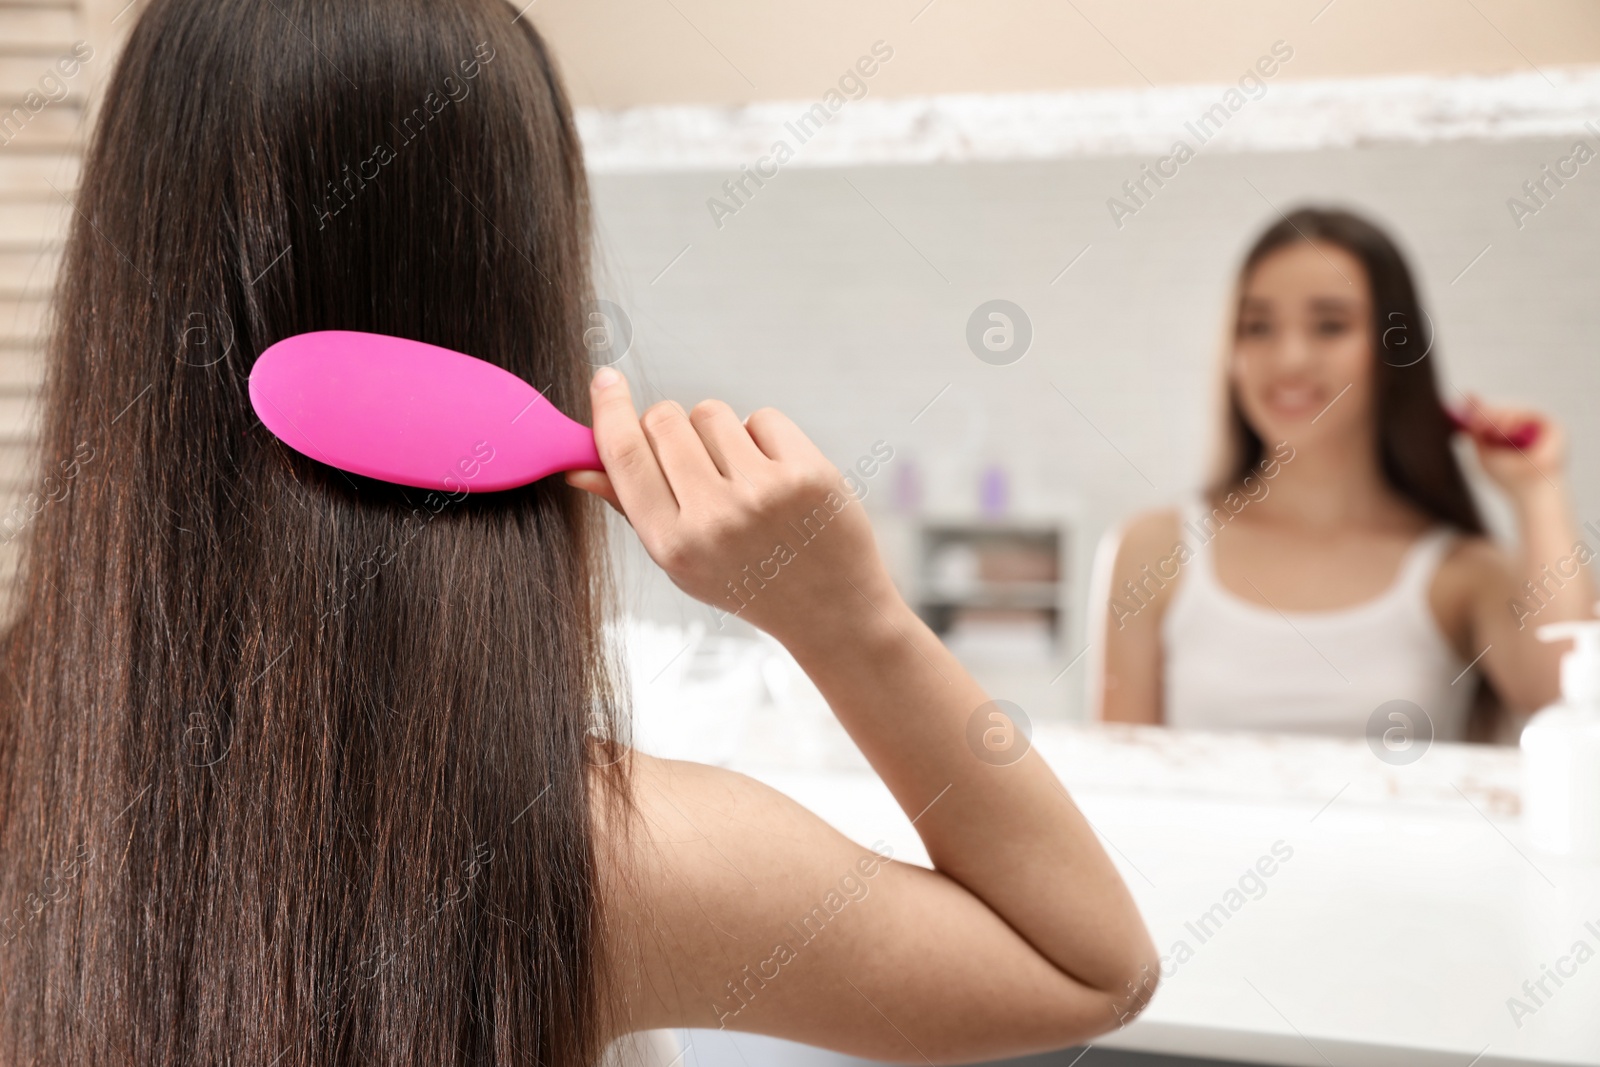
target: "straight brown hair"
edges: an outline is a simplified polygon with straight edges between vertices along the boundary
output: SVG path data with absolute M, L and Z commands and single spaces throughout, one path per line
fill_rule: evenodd
M 1437 353 L 1433 321 L 1425 314 L 1410 269 L 1396 243 L 1376 224 L 1343 209 L 1300 207 L 1267 228 L 1250 247 L 1238 271 L 1225 345 L 1232 346 L 1244 287 L 1256 267 L 1271 253 L 1295 243 L 1314 242 L 1340 247 L 1362 262 L 1369 282 L 1372 313 L 1371 335 L 1375 364 L 1376 441 L 1382 472 L 1391 487 L 1426 515 L 1468 534 L 1483 535 L 1487 530 L 1451 444 L 1452 426 L 1441 401 L 1434 369 Z M 1219 497 L 1238 487 L 1265 456 L 1264 442 L 1247 420 L 1231 385 L 1226 385 L 1221 445 L 1210 493 Z
M 1335 208 L 1300 207 L 1267 228 L 1250 247 L 1238 271 L 1225 343 L 1232 351 L 1244 288 L 1255 268 L 1273 252 L 1299 242 L 1318 242 L 1342 248 L 1363 263 L 1370 289 L 1372 351 L 1375 359 L 1375 434 L 1381 471 L 1390 487 L 1429 518 L 1470 536 L 1486 536 L 1487 528 L 1451 442 L 1454 429 L 1441 400 L 1434 365 L 1437 359 L 1436 327 L 1422 305 L 1412 273 L 1398 245 L 1382 228 L 1353 212 Z M 1208 492 L 1215 500 L 1240 487 L 1266 456 L 1265 443 L 1248 422 L 1230 381 L 1225 381 L 1221 443 Z M 1467 741 L 1495 741 L 1502 717 L 1502 705 L 1485 677 L 1478 682 L 1466 728 Z
M 259 425 L 245 391 L 253 358 L 281 337 L 329 327 L 384 332 L 465 351 L 518 373 L 574 418 L 589 417 L 582 331 L 591 296 L 589 204 L 579 142 L 562 87 L 540 36 L 500 0 L 150 0 L 120 57 L 87 158 L 53 305 L 37 458 L 46 501 L 28 525 L 0 692 L 0 1062 L 11 1064 L 591 1064 L 610 1021 L 590 801 L 625 792 L 619 686 L 601 638 L 610 600 L 599 506 L 556 479 L 499 494 L 430 494 L 345 475 L 291 452 Z

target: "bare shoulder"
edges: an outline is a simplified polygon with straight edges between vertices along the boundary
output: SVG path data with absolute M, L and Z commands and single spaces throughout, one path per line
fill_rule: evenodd
M 1511 558 L 1507 552 L 1486 535 L 1462 534 L 1455 538 L 1443 561 L 1443 568 L 1461 573 L 1481 576 L 1496 570 L 1508 570 L 1511 566 Z
M 1112 532 L 1110 544 L 1116 545 L 1109 576 L 1109 601 L 1112 612 L 1117 613 L 1116 605 L 1126 601 L 1140 608 L 1148 604 L 1157 608 L 1151 617 L 1158 617 L 1177 588 L 1187 551 L 1182 541 L 1180 512 L 1174 508 L 1163 508 L 1137 513 Z
M 1441 562 L 1434 583 L 1436 593 L 1464 602 L 1470 602 L 1476 594 L 1487 589 L 1499 591 L 1512 581 L 1515 568 L 1511 556 L 1491 539 L 1482 535 L 1461 535 L 1456 538 Z
M 1117 528 L 1118 550 L 1119 556 L 1126 555 L 1144 556 L 1170 553 L 1181 539 L 1180 535 L 1181 515 L 1179 509 L 1170 507 L 1137 512 Z

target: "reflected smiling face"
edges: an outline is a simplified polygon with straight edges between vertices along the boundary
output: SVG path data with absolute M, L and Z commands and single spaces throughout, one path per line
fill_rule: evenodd
M 1260 261 L 1248 277 L 1242 293 L 1230 374 L 1239 405 L 1251 427 L 1267 444 L 1287 440 L 1296 447 L 1366 432 L 1371 423 L 1374 379 L 1370 286 L 1363 263 L 1348 250 L 1326 243 L 1300 242 L 1275 250 Z

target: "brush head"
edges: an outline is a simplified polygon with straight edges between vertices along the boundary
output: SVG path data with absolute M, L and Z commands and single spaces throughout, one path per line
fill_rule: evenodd
M 392 336 L 352 331 L 320 331 L 291 336 L 267 348 L 252 367 L 248 388 L 252 404 L 264 426 L 288 446 L 313 459 L 348 472 L 406 486 L 456 493 L 497 491 L 522 486 L 562 470 L 602 469 L 591 430 L 562 414 L 530 384 L 498 366 L 446 348 Z

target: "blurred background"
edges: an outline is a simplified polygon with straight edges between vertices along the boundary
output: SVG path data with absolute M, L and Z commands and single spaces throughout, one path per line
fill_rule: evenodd
M 1258 231 L 1298 204 L 1347 204 L 1373 217 L 1399 237 L 1420 276 L 1444 387 L 1542 407 L 1569 426 L 1580 521 L 1600 520 L 1600 433 L 1586 416 L 1600 376 L 1592 351 L 1600 307 L 1593 294 L 1594 236 L 1600 232 L 1600 161 L 1556 182 L 1547 177 L 1582 142 L 1600 152 L 1600 12 L 1581 0 L 1306 0 L 1198 5 L 1161 0 L 911 0 L 785 4 L 715 0 L 540 0 L 507 8 L 548 35 L 579 111 L 596 203 L 601 280 L 592 356 L 627 371 L 644 400 L 722 397 L 742 412 L 779 405 L 860 481 L 902 589 L 976 671 L 1040 718 L 1084 715 L 1086 581 L 1097 542 L 1131 511 L 1192 495 L 1207 468 L 1225 299 L 1241 252 Z M 0 517 L 17 525 L 48 286 L 71 205 L 86 122 L 139 2 L 0 2 Z M 741 632 L 631 558 L 625 561 L 629 606 L 659 637 L 635 662 L 647 679 L 682 670 L 683 644 Z M 57 60 L 80 58 L 69 78 Z

